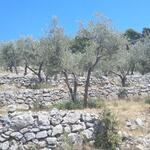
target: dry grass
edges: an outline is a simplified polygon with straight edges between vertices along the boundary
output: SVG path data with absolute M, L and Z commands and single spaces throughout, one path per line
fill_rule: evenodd
M 147 129 L 145 128 L 138 128 L 134 130 L 129 130 L 129 129 L 125 127 L 127 119 L 128 120 L 132 120 L 130 119 L 136 120 L 134 119 L 142 117 L 144 116 L 147 121 L 150 122 L 150 118 L 148 114 L 149 111 L 148 110 L 150 109 L 150 105 L 145 103 L 145 102 L 141 100 L 142 101 L 129 101 L 122 100 L 118 101 L 108 102 L 108 103 L 107 107 L 113 111 L 115 113 L 119 120 L 121 130 L 124 131 L 125 131 L 130 134 L 137 136 L 139 136 L 143 135 L 147 133 Z
M 122 131 L 124 131 L 128 133 L 129 134 L 136 136 L 141 136 L 147 134 L 148 130 L 150 130 L 149 128 L 150 124 L 150 118 L 149 114 L 150 108 L 150 104 L 146 104 L 144 100 L 138 99 L 137 101 L 135 100 L 130 101 L 128 100 L 120 100 L 106 101 L 105 103 L 106 107 L 112 111 L 117 117 L 119 121 L 120 129 Z M 129 120 L 135 120 L 137 118 L 143 118 L 143 115 L 147 121 L 147 125 L 145 126 L 148 128 L 137 128 L 134 130 L 130 130 L 130 129 L 126 127 L 126 121 Z M 85 109 L 83 110 L 78 110 L 78 111 L 91 113 L 98 114 L 102 112 L 102 109 Z

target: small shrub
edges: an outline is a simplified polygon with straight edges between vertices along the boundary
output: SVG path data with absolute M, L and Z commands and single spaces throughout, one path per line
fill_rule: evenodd
M 36 144 L 32 143 L 28 143 L 30 144 L 27 144 L 27 150 L 36 150 L 41 148 Z
M 88 103 L 88 107 L 91 108 L 104 108 L 105 107 L 105 103 L 104 100 L 97 99 L 95 100 L 89 100 Z
M 83 109 L 84 108 L 83 103 L 82 101 L 78 101 L 74 102 L 70 100 L 71 101 L 64 101 L 60 103 L 55 104 L 54 107 L 58 108 L 59 109 L 66 109 L 70 110 L 77 109 Z M 88 103 L 88 108 L 104 108 L 105 107 L 105 103 L 104 100 L 89 100 Z
M 45 109 L 45 107 L 42 102 L 43 101 L 39 101 L 37 100 L 32 103 L 32 108 L 31 109 L 36 111 L 37 110 Z
M 145 98 L 145 102 L 146 104 L 150 104 L 150 97 L 146 97 L 148 98 Z
M 64 133 L 62 139 L 62 144 L 57 147 L 56 150 L 73 150 L 73 144 L 69 138 L 68 139 L 68 134 L 66 133 Z
M 70 100 L 71 101 L 65 101 L 54 105 L 54 107 L 55 107 L 59 109 L 63 109 L 61 110 L 66 109 L 70 110 L 75 109 L 83 109 L 83 103 L 80 101 L 78 101 L 74 102 Z
M 102 148 L 110 150 L 114 150 L 121 142 L 121 138 L 118 133 L 118 129 L 119 125 L 117 120 L 113 113 L 112 114 L 110 110 L 105 109 L 103 113 L 103 115 L 101 119 L 99 119 L 99 120 L 95 134 L 96 134 L 95 145 L 98 148 Z
M 124 88 L 120 88 L 118 94 L 118 98 L 123 99 L 125 99 L 127 96 L 127 90 Z
M 30 86 L 32 87 L 29 88 L 34 89 L 36 90 L 37 89 L 48 89 L 53 87 L 49 84 L 45 83 L 36 83 Z

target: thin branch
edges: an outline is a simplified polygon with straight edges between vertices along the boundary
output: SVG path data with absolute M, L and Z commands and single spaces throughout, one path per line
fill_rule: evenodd
M 38 75 L 38 73 L 30 67 L 28 65 L 27 68 L 35 74 Z

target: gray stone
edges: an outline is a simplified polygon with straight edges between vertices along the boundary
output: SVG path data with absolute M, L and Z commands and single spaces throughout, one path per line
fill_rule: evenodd
M 41 130 L 38 128 L 32 128 L 31 131 L 33 132 L 37 132 Z
M 47 136 L 47 131 L 39 131 L 41 132 L 37 132 L 36 137 L 38 139 L 46 138 L 48 135 Z
M 6 139 L 9 139 L 10 137 L 10 136 L 5 134 L 1 134 L 2 137 Z
M 67 124 L 73 124 L 79 121 L 81 116 L 82 115 L 78 112 L 68 112 L 67 114 L 63 119 L 63 123 L 65 124 L 69 123 Z
M 48 130 L 47 132 L 48 136 L 51 136 L 52 134 L 52 130 Z
M 34 120 L 32 116 L 30 115 L 32 114 L 27 113 L 29 114 L 24 114 L 18 115 L 12 118 L 11 123 L 12 128 L 21 129 L 33 124 L 34 124 Z
M 6 108 L 8 109 L 8 113 L 12 113 L 16 111 L 16 105 L 10 105 Z
M 2 143 L 0 143 L 0 150 L 9 150 L 9 143 L 10 142 L 6 141 Z
M 10 145 L 10 150 L 18 150 L 18 147 L 19 147 L 18 143 L 14 140 L 13 139 Z M 20 150 L 25 150 L 23 149 L 19 149 Z M 21 145 L 20 144 L 20 146 L 21 146 Z
M 28 128 L 24 128 L 19 131 L 23 134 L 29 131 L 29 129 Z
M 12 134 L 11 132 L 11 137 L 17 140 L 19 140 L 24 136 L 19 132 L 13 132 Z
M 57 138 L 55 137 L 49 137 L 46 139 L 48 144 L 51 145 L 56 145 L 57 143 Z
M 62 116 L 58 114 L 56 115 L 54 115 L 51 119 L 51 124 L 55 126 L 56 125 L 60 124 L 62 120 Z
M 53 126 L 52 132 L 52 136 L 56 136 L 56 135 L 64 133 L 63 132 L 63 128 L 61 124 L 58 125 L 54 127 Z
M 48 126 L 39 126 L 39 129 L 42 130 L 48 130 L 52 127 L 50 125 Z
M 81 134 L 88 140 L 92 140 L 93 138 L 93 131 L 89 129 L 87 129 L 81 132 Z
M 64 132 L 67 133 L 71 133 L 71 127 L 68 125 L 67 124 L 64 128 Z
M 57 115 L 59 112 L 60 111 L 56 108 L 53 108 L 50 113 L 51 116 Z
M 145 123 L 141 120 L 143 119 L 137 118 L 135 121 L 135 123 L 139 126 L 143 126 L 144 124 Z
M 86 124 L 87 128 L 94 127 L 96 125 L 94 123 L 86 122 Z
M 82 125 L 78 124 L 76 125 L 72 125 L 72 132 L 77 132 L 85 129 L 86 128 Z
M 35 134 L 32 132 L 28 132 L 24 134 L 24 136 L 26 139 L 26 141 L 29 141 L 35 139 Z
M 0 142 L 2 142 L 6 141 L 6 139 L 0 135 Z
M 47 144 L 46 141 L 38 141 L 38 145 L 41 149 L 42 148 L 46 147 Z
M 43 114 L 39 114 L 38 117 L 38 124 L 41 125 L 45 126 L 50 125 L 49 117 L 48 117 L 47 113 Z
M 76 133 L 71 133 L 67 135 L 69 136 L 68 137 L 70 141 L 74 144 L 81 144 L 83 141 L 80 135 Z

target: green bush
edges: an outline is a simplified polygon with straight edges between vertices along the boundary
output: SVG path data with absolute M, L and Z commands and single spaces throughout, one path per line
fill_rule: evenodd
M 62 144 L 58 146 L 57 146 L 56 150 L 74 150 L 73 145 L 73 144 L 69 138 L 67 133 L 64 133 L 62 136 Z
M 145 102 L 146 104 L 150 104 L 150 97 L 146 97 L 148 98 L 145 98 Z
M 46 109 L 46 107 L 42 102 L 42 101 L 37 100 L 32 103 L 32 107 L 29 109 L 32 109 L 34 111 L 38 111 L 44 109 Z
M 127 96 L 127 90 L 124 88 L 120 88 L 118 94 L 118 98 L 123 99 L 125 99 Z
M 70 110 L 77 109 L 83 109 L 84 108 L 83 103 L 80 99 L 80 101 L 76 101 L 74 102 L 70 100 L 71 101 L 64 101 L 60 103 L 55 104 L 54 107 L 58 108 L 59 109 L 66 109 Z M 88 108 L 104 108 L 105 107 L 105 103 L 104 100 L 89 100 L 88 103 Z
M 34 89 L 36 90 L 37 89 L 48 89 L 53 87 L 49 84 L 45 83 L 36 83 L 30 86 L 32 87 L 29 88 Z
M 83 109 L 83 103 L 80 101 L 78 101 L 74 102 L 70 100 L 71 101 L 66 101 L 59 103 L 58 103 L 53 106 L 59 109 L 63 109 L 61 110 L 66 109 L 70 110 L 75 109 Z
M 105 104 L 104 100 L 97 99 L 95 100 L 89 100 L 88 103 L 88 108 L 104 108 L 105 106 Z
M 102 148 L 110 150 L 114 150 L 121 142 L 121 138 L 118 133 L 119 125 L 117 119 L 113 113 L 112 114 L 110 110 L 105 109 L 103 113 L 103 116 L 99 119 L 95 134 L 96 134 L 95 145 L 98 148 Z

